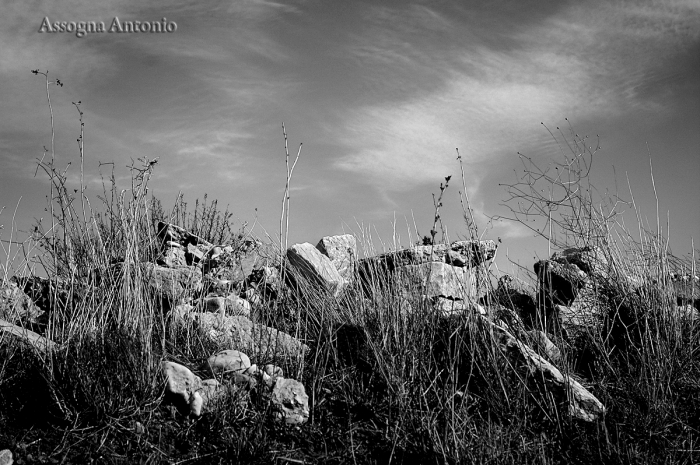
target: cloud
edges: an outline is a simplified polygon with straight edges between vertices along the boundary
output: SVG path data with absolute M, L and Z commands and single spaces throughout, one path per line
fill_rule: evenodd
M 413 21 L 393 18 L 400 26 L 366 33 L 349 48 L 356 59 L 369 65 L 368 77 L 373 84 L 402 87 L 404 79 L 423 81 L 420 90 L 414 83 L 402 99 L 391 98 L 363 104 L 346 112 L 339 141 L 348 155 L 335 163 L 337 167 L 368 177 L 389 189 L 406 190 L 454 171 L 454 148 L 458 146 L 468 167 L 468 182 L 474 182 L 487 171 L 486 163 L 542 141 L 538 122 L 560 121 L 565 117 L 579 121 L 595 118 L 622 117 L 629 111 L 659 111 L 661 103 L 647 95 L 660 71 L 658 64 L 663 57 L 698 39 L 698 8 L 688 3 L 665 3 L 658 5 L 644 2 L 633 6 L 575 5 L 515 31 L 495 30 L 492 35 L 504 39 L 493 43 L 478 37 L 457 51 L 444 48 L 437 52 L 415 44 L 421 40 L 404 33 L 417 30 L 428 21 L 428 30 L 452 31 L 450 23 L 441 16 L 413 15 Z M 379 17 L 389 21 L 392 15 L 385 9 Z M 544 150 L 554 150 L 554 143 Z

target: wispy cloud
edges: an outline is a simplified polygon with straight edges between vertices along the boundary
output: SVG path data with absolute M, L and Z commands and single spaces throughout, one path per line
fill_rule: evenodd
M 455 147 L 459 147 L 471 169 L 468 175 L 471 182 L 485 173 L 480 163 L 510 154 L 539 140 L 538 122 L 558 121 L 566 117 L 581 120 L 622 115 L 631 109 L 654 109 L 658 104 L 642 95 L 642 90 L 656 74 L 659 56 L 698 40 L 698 8 L 688 3 L 655 5 L 621 6 L 572 6 L 525 28 L 509 33 L 500 29 L 494 35 L 505 35 L 507 39 L 495 45 L 479 37 L 459 50 L 432 52 L 429 48 L 415 46 L 419 40 L 404 34 L 406 28 L 453 30 L 451 23 L 438 15 L 414 14 L 411 21 L 400 20 L 394 30 L 368 31 L 352 48 L 355 58 L 380 68 L 367 74 L 377 80 L 376 74 L 401 75 L 385 84 L 401 87 L 403 79 L 430 76 L 432 70 L 440 70 L 431 83 L 423 80 L 423 93 L 409 92 L 403 100 L 391 99 L 363 105 L 346 113 L 341 143 L 350 155 L 336 163 L 338 167 L 367 176 L 391 189 L 407 189 L 452 171 Z M 388 18 L 392 15 L 384 8 L 380 17 Z

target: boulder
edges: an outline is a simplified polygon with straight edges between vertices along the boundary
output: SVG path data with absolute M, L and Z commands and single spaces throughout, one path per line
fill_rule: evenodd
M 191 317 L 196 325 L 215 343 L 227 346 L 245 353 L 255 358 L 259 362 L 271 360 L 277 357 L 290 358 L 303 357 L 308 350 L 308 346 L 292 336 L 261 324 L 254 323 L 248 318 L 241 316 L 225 316 L 209 313 L 192 313 Z
M 246 354 L 236 350 L 229 349 L 221 351 L 209 357 L 206 363 L 206 368 L 214 375 L 221 377 L 225 376 L 230 373 L 237 372 L 242 374 L 252 366 L 249 358 Z
M 353 235 L 347 234 L 345 235 L 329 236 L 322 238 L 316 246 L 321 253 L 330 258 L 332 263 L 339 273 L 342 278 L 349 281 L 353 278 L 355 269 L 355 263 L 357 259 L 357 251 L 356 240 Z
M 550 259 L 562 264 L 570 264 L 575 265 L 590 278 L 595 279 L 608 279 L 612 271 L 611 262 L 606 255 L 602 248 L 594 246 L 586 246 L 575 248 L 569 248 L 559 252 L 555 252 Z
M 276 381 L 272 391 L 271 401 L 279 419 L 290 425 L 295 425 L 302 424 L 307 421 L 309 414 L 308 396 L 305 391 L 304 385 L 295 380 L 283 378 L 279 377 Z
M 183 299 L 201 291 L 202 287 L 202 273 L 198 268 L 189 266 L 183 266 L 170 268 L 151 263 L 144 263 L 144 272 L 151 288 L 165 301 L 172 305 L 176 305 L 183 301 Z
M 594 283 L 589 279 L 579 291 L 575 299 L 568 306 L 564 305 L 555 305 L 555 310 L 554 314 L 564 331 L 565 335 L 571 338 L 575 338 L 583 333 L 590 332 L 596 332 L 602 327 L 606 315 L 603 302 L 603 297 L 598 295 L 594 287 Z
M 74 304 L 79 298 L 79 293 L 75 293 L 71 294 L 71 288 L 70 284 L 56 278 L 49 279 L 35 276 L 30 277 L 13 277 L 12 280 L 18 283 L 18 287 L 43 311 L 48 313 L 55 307 L 65 308 L 69 303 L 72 297 Z M 122 271 L 117 265 L 107 270 L 107 274 L 112 273 L 117 275 Z
M 41 354 L 45 355 L 60 347 L 54 342 L 34 332 L 0 319 L 0 345 L 10 342 L 22 344 L 34 349 Z
M 270 260 L 266 258 L 262 243 L 256 240 L 248 239 L 239 244 L 236 248 L 230 246 L 220 247 L 213 247 L 207 254 L 202 261 L 202 268 L 204 273 L 210 276 L 218 279 L 230 281 L 235 285 L 242 283 L 254 272 L 254 270 L 263 266 Z
M 220 313 L 224 315 L 243 316 L 250 317 L 251 307 L 249 302 L 244 299 L 232 294 L 226 297 L 210 296 L 204 298 L 203 302 L 205 311 L 215 313 Z
M 269 364 L 264 367 L 261 374 L 263 383 L 269 388 L 273 388 L 278 378 L 283 378 L 284 374 L 282 369 L 274 365 Z
M 357 261 L 357 269 L 361 284 L 366 294 L 371 295 L 378 289 L 387 287 L 393 280 L 392 274 L 398 270 L 405 270 L 407 266 L 422 266 L 422 270 L 438 270 L 461 269 L 463 275 L 470 275 L 469 281 L 474 281 L 470 285 L 473 289 L 466 294 L 472 297 L 476 295 L 475 268 L 493 258 L 497 246 L 494 241 L 489 240 L 485 241 L 471 240 L 473 241 L 457 241 L 448 246 L 448 244 L 423 245 L 386 253 Z M 480 288 L 479 294 L 483 293 Z M 456 295 L 451 297 L 460 297 Z
M 464 241 L 457 241 L 452 243 L 449 250 L 446 255 L 446 262 L 454 266 L 467 267 L 476 267 L 493 258 L 497 248 L 497 244 L 492 240 L 466 240 Z
M 20 287 L 16 282 L 12 281 L 8 283 L 0 286 L 0 318 L 14 322 L 22 322 L 32 323 L 36 322 L 44 313 Z
M 535 298 L 529 294 L 526 290 L 518 288 L 508 280 L 501 279 L 498 286 L 492 294 L 486 296 L 481 303 L 487 305 L 492 302 L 500 306 L 516 312 L 519 317 L 528 327 L 532 328 L 537 326 L 537 316 L 538 312 Z
M 309 243 L 303 243 L 294 245 L 288 249 L 286 254 L 292 276 L 296 281 L 300 277 L 313 285 L 320 286 L 330 291 L 336 296 L 338 296 L 347 282 L 340 274 L 333 264 L 330 258 L 324 255 L 315 247 Z
M 539 330 L 531 330 L 527 332 L 531 347 L 532 347 L 539 353 L 547 358 L 550 362 L 556 363 L 560 361 L 562 356 L 561 352 L 558 347 L 554 344 L 544 332 Z
M 552 395 L 555 401 L 564 407 L 574 418 L 589 422 L 594 421 L 604 415 L 606 410 L 602 403 L 580 383 L 569 376 L 564 374 L 530 347 L 516 338 L 508 331 L 481 316 L 484 325 L 491 330 L 500 348 L 518 372 L 525 377 L 526 382 Z
M 241 384 L 245 387 L 255 387 L 255 380 L 249 376 L 238 373 L 232 373 L 225 378 L 230 382 L 224 385 L 215 379 L 208 379 L 202 380 L 191 372 L 188 368 L 176 363 L 164 361 L 161 366 L 166 378 L 165 400 L 174 404 L 181 413 L 196 417 L 200 416 L 204 413 L 212 411 L 219 407 L 219 403 L 228 393 L 240 391 Z M 244 404 L 245 399 L 241 399 Z
M 215 379 L 206 379 L 201 381 L 201 387 L 195 394 L 196 401 L 191 405 L 190 409 L 191 415 L 198 417 L 205 413 L 213 411 L 217 408 L 219 402 L 224 398 L 230 387 L 231 386 L 224 385 Z
M 13 465 L 13 456 L 12 452 L 8 449 L 5 449 L 0 451 L 0 465 Z
M 202 382 L 200 378 L 193 373 L 186 367 L 175 362 L 163 361 L 161 364 L 161 368 L 166 378 L 166 387 L 165 394 L 169 401 L 173 402 L 178 409 L 182 412 L 201 412 L 202 406 L 202 396 L 196 393 L 202 388 Z
M 186 254 L 182 247 L 178 243 L 178 247 L 167 247 L 163 253 L 163 255 L 157 259 L 156 264 L 167 267 L 178 267 L 187 265 Z
M 442 297 L 437 297 L 429 298 L 434 309 L 444 316 L 450 316 L 462 314 L 470 314 L 474 313 L 482 315 L 486 315 L 487 313 L 486 309 L 481 305 L 471 300 L 455 300 Z
M 431 297 L 444 297 L 454 299 L 467 300 L 476 299 L 485 292 L 485 287 L 479 289 L 477 285 L 477 270 L 460 267 L 456 267 L 440 262 L 429 262 L 424 264 L 402 266 L 398 271 L 405 283 L 415 289 L 420 290 L 420 294 L 424 294 Z
M 159 221 L 157 228 L 157 236 L 161 244 L 165 245 L 171 242 L 179 244 L 185 249 L 190 245 L 200 246 L 206 250 L 210 249 L 213 245 L 200 237 L 195 235 L 176 225 Z
M 551 260 L 540 260 L 534 264 L 534 270 L 537 275 L 539 288 L 538 301 L 540 305 L 544 304 L 547 308 L 552 308 L 556 305 L 563 305 L 567 306 L 571 304 L 578 294 L 579 290 L 583 287 L 587 277 L 585 273 L 574 264 L 564 264 Z

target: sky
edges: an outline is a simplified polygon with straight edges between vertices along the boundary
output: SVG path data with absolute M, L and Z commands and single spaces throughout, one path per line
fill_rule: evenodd
M 506 187 L 524 174 L 519 152 L 542 168 L 571 156 L 568 147 L 577 133 L 596 149 L 589 179 L 601 192 L 616 192 L 629 200 L 628 181 L 642 216 L 656 226 L 657 206 L 663 224 L 670 217 L 670 246 L 676 255 L 688 254 L 700 238 L 700 4 L 696 1 L 386 1 L 168 1 L 3 1 L 0 34 L 0 219 L 5 248 L 11 231 L 17 237 L 44 217 L 49 181 L 35 165 L 51 142 L 51 123 L 44 78 L 29 72 L 38 68 L 64 84 L 50 87 L 54 117 L 56 166 L 67 167 L 68 184 L 80 187 L 79 114 L 71 102 L 81 101 L 85 135 L 84 177 L 88 195 L 95 199 L 112 165 L 120 188 L 130 188 L 129 165 L 138 158 L 158 159 L 148 188 L 169 209 L 181 192 L 191 205 L 205 194 L 233 212 L 238 223 L 256 224 L 254 234 L 277 237 L 286 175 L 283 123 L 286 129 L 292 158 L 304 143 L 291 181 L 289 243 L 316 242 L 323 236 L 351 232 L 370 236 L 376 249 L 415 241 L 433 228 L 434 202 L 447 175 L 452 177 L 442 199 L 441 216 L 451 241 L 468 236 L 459 195 L 466 190 L 481 235 L 502 241 L 497 259 L 498 268 L 510 272 L 515 263 L 530 269 L 534 260 L 549 252 L 547 242 L 519 223 L 498 218 L 509 216 Z M 117 32 L 114 20 L 174 23 L 173 32 Z M 50 32 L 46 23 L 92 21 L 104 23 L 105 33 Z

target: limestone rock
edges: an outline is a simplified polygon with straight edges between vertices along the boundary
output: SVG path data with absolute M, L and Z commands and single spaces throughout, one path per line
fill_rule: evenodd
M 209 357 L 206 363 L 207 367 L 214 375 L 221 376 L 234 372 L 243 373 L 251 367 L 251 363 L 249 358 L 246 354 L 236 350 L 229 349 L 221 351 Z
M 198 292 L 202 290 L 202 275 L 201 271 L 195 267 L 186 266 L 170 268 L 150 263 L 144 263 L 144 270 L 151 288 L 165 300 L 173 304 L 178 304 L 186 297 Z
M 526 377 L 527 381 L 534 384 L 552 394 L 555 400 L 566 407 L 568 411 L 573 417 L 586 421 L 593 421 L 604 415 L 606 410 L 600 401 L 577 381 L 567 375 L 562 374 L 556 367 L 539 355 L 531 348 L 516 338 L 508 331 L 482 317 L 483 323 L 491 329 L 501 349 L 511 361 L 516 370 Z
M 274 359 L 276 357 L 292 358 L 301 357 L 308 351 L 308 347 L 297 339 L 285 333 L 263 325 L 254 323 L 248 318 L 241 316 L 225 316 L 209 313 L 193 313 L 192 317 L 196 325 L 216 343 L 228 346 L 241 351 L 253 357 L 260 362 Z
M 192 373 L 188 368 L 175 362 L 163 361 L 161 367 L 166 377 L 166 394 L 181 411 L 190 410 L 197 410 L 201 411 L 202 405 L 202 399 L 201 395 L 195 397 L 196 392 L 202 388 L 202 383 L 200 378 Z
M 538 299 L 549 308 L 553 308 L 554 305 L 563 305 L 567 306 L 571 304 L 584 284 L 586 279 L 586 274 L 574 264 L 564 264 L 551 260 L 540 260 L 534 264 L 534 270 L 538 277 L 539 290 Z
M 403 266 L 398 270 L 408 284 L 415 289 L 420 289 L 421 293 L 433 297 L 444 297 L 464 300 L 477 299 L 479 293 L 483 293 L 485 289 L 478 289 L 476 270 L 453 266 L 440 262 L 429 262 L 424 264 Z
M 295 380 L 282 378 L 277 378 L 272 391 L 272 403 L 278 413 L 280 419 L 287 424 L 294 425 L 301 424 L 307 421 L 309 415 L 308 396 L 305 391 L 304 385 Z
M 0 318 L 14 322 L 18 322 L 22 321 L 30 323 L 36 322 L 44 313 L 18 285 L 15 281 L 11 281 L 8 283 L 0 286 Z
M 52 351 L 58 349 L 59 347 L 56 343 L 34 332 L 0 319 L 0 345 L 11 341 L 17 343 L 24 344 L 36 350 L 41 354 L 47 354 Z
M 265 373 L 269 376 L 274 377 L 283 377 L 284 375 L 283 371 L 280 367 L 270 364 L 268 364 L 264 366 L 263 371 Z
M 211 296 L 204 298 L 204 308 L 207 312 L 220 313 L 224 315 L 243 316 L 250 317 L 251 306 L 249 302 L 233 294 L 226 297 Z
M 340 274 L 333 264 L 330 258 L 324 255 L 310 243 L 303 243 L 301 244 L 296 244 L 289 248 L 286 255 L 295 280 L 299 275 L 312 284 L 321 286 L 338 296 L 347 282 Z
M 539 353 L 544 354 L 551 362 L 555 363 L 561 360 L 561 352 L 558 347 L 554 344 L 544 332 L 539 330 L 529 330 L 527 333 L 531 342 L 531 346 L 536 349 Z
M 284 374 L 282 369 L 272 364 L 269 364 L 264 367 L 261 374 L 263 383 L 271 389 L 275 384 L 278 378 L 283 378 Z
M 0 465 L 13 465 L 13 456 L 12 452 L 8 449 L 3 449 L 5 450 L 0 451 Z
M 157 228 L 157 235 L 161 244 L 166 244 L 169 242 L 173 242 L 179 244 L 186 249 L 188 245 L 201 246 L 207 250 L 214 246 L 213 245 L 200 237 L 195 235 L 176 225 L 159 221 Z
M 470 314 L 474 313 L 482 315 L 486 315 L 487 313 L 486 309 L 481 305 L 471 300 L 463 301 L 465 300 L 455 300 L 442 297 L 437 297 L 435 298 L 429 298 L 431 301 L 434 308 L 444 316 L 450 316 L 462 314 Z
M 467 240 L 465 241 L 457 241 L 452 243 L 446 257 L 446 261 L 454 266 L 467 267 L 475 267 L 480 265 L 493 258 L 497 248 L 497 244 L 492 240 Z
M 357 258 L 357 251 L 356 240 L 353 235 L 347 234 L 346 235 L 328 236 L 321 239 L 316 247 L 320 252 L 330 258 L 330 259 L 342 278 L 349 281 L 353 278 L 354 274 L 355 263 Z
M 592 246 L 584 246 L 586 247 L 570 248 L 566 249 L 560 252 L 555 252 L 550 259 L 562 264 L 571 264 L 575 265 L 589 277 L 593 279 L 608 279 L 612 271 L 610 261 L 604 252 L 600 247 Z
M 187 265 L 186 254 L 182 247 L 178 243 L 178 247 L 170 247 L 166 248 L 161 257 L 159 257 L 156 263 L 159 265 L 167 267 L 178 267 Z

